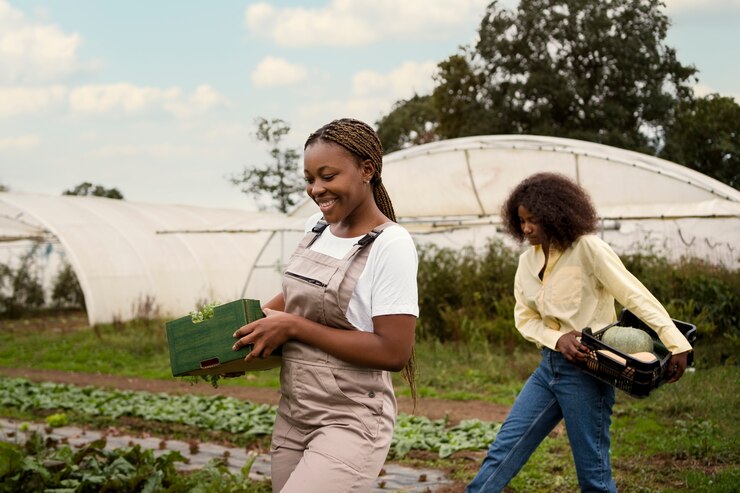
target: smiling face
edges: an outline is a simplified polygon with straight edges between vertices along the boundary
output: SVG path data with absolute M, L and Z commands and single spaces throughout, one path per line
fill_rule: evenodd
M 534 215 L 521 204 L 518 208 L 518 213 L 521 229 L 525 237 L 531 245 L 542 245 L 545 249 L 548 243 L 547 238 Z
M 331 224 L 358 222 L 366 209 L 365 205 L 375 204 L 369 181 L 373 173 L 372 164 L 367 160 L 358 163 L 358 159 L 351 153 L 339 145 L 326 141 L 318 140 L 308 146 L 304 154 L 304 174 L 307 194 L 317 203 L 326 221 Z

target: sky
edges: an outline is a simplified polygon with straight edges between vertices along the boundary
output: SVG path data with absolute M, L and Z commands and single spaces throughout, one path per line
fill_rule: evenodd
M 309 133 L 337 117 L 355 117 L 372 124 L 388 113 L 395 101 L 431 92 L 436 64 L 473 42 L 488 0 L 285 0 L 269 2 L 242 0 L 0 0 L 0 183 L 12 191 L 57 195 L 85 181 L 119 190 L 127 200 L 254 210 L 255 203 L 227 180 L 246 167 L 270 163 L 266 145 L 255 138 L 256 118 L 283 119 L 292 128 L 284 144 L 300 149 Z M 736 63 L 740 40 L 740 0 L 666 0 L 666 12 L 672 22 L 665 43 L 675 48 L 680 63 L 698 68 L 697 95 L 717 93 L 740 100 L 740 63 Z M 516 6 L 516 0 L 503 0 L 503 5 Z

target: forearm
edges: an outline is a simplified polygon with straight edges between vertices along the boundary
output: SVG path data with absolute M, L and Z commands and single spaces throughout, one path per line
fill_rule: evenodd
M 550 327 L 541 320 L 539 319 L 531 319 L 524 323 L 517 323 L 517 328 L 524 338 L 529 341 L 554 350 L 557 350 L 557 341 L 563 334 L 557 326 Z
M 675 326 L 669 314 L 656 297 L 632 274 L 625 268 L 617 256 L 610 251 L 601 256 L 598 266 L 597 277 L 605 287 L 620 304 L 628 309 L 655 331 L 661 340 L 673 354 L 685 352 L 692 349 L 690 344 L 683 335 Z
M 541 317 L 539 313 L 528 306 L 520 289 L 515 289 L 515 298 L 516 301 L 514 313 L 515 326 L 522 336 L 527 340 L 548 348 L 555 350 L 558 340 L 562 334 L 559 330 L 559 326 L 552 321 L 548 324 Z
M 285 311 L 285 303 L 284 298 L 282 293 L 281 292 L 262 305 L 263 308 L 267 308 L 280 311 Z
M 301 317 L 295 317 L 295 322 L 289 330 L 290 338 L 322 350 L 344 361 L 361 367 L 392 371 L 400 371 L 407 363 L 411 354 L 414 340 L 415 316 L 393 315 L 394 323 L 381 323 L 383 329 L 372 332 L 339 329 L 323 325 Z M 377 316 L 374 321 L 386 318 Z

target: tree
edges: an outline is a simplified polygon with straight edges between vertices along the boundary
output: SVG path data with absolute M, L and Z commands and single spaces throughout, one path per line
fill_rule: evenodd
M 1 182 L 0 185 L 0 192 L 5 192 L 9 191 L 9 188 L 3 184 Z
M 45 302 L 44 292 L 35 262 L 36 253 L 41 245 L 37 243 L 32 246 L 30 250 L 20 258 L 20 264 L 15 268 L 7 264 L 0 264 L 0 317 L 19 318 L 23 313 L 40 308 Z
M 85 308 L 85 301 L 83 292 L 78 279 L 71 265 L 65 262 L 64 266 L 60 269 L 53 281 L 52 293 L 51 298 L 55 306 L 62 308 Z
M 436 124 L 439 120 L 434 107 L 431 102 L 431 97 L 414 95 L 411 99 L 396 102 L 389 114 L 375 124 L 379 129 L 378 134 L 385 152 L 391 152 L 414 145 L 418 145 L 439 140 L 439 136 L 436 132 Z
M 261 166 L 245 167 L 242 172 L 229 178 L 232 184 L 240 187 L 242 192 L 256 198 L 258 202 L 258 207 L 262 210 L 274 208 L 281 212 L 285 213 L 300 200 L 301 195 L 305 190 L 305 184 L 298 168 L 298 161 L 299 155 L 296 149 L 280 146 L 283 140 L 290 130 L 289 124 L 280 119 L 267 120 L 259 116 L 255 121 L 257 127 L 256 138 L 260 141 L 264 141 L 270 148 L 269 153 L 274 162 Z M 266 204 L 262 202 L 267 197 L 273 204 Z
M 665 129 L 665 144 L 660 153 L 660 157 L 680 163 L 721 181 L 740 190 L 740 106 L 733 99 L 714 94 L 680 105 L 674 119 Z
M 654 152 L 657 145 L 650 137 L 668 122 L 678 104 L 691 100 L 692 96 L 688 81 L 696 72 L 695 67 L 679 64 L 674 50 L 664 44 L 669 23 L 660 0 L 613 0 L 609 1 L 575 0 L 521 0 L 515 11 L 500 8 L 496 0 L 487 7 L 478 31 L 479 39 L 473 48 L 468 48 L 440 63 L 431 102 L 437 116 L 437 131 L 441 138 L 452 138 L 475 134 L 520 133 L 576 138 L 646 152 Z
M 63 195 L 82 196 L 92 196 L 103 197 L 122 200 L 124 197 L 118 189 L 114 188 L 108 189 L 100 185 L 94 185 L 89 182 L 83 182 L 72 189 L 63 191 Z

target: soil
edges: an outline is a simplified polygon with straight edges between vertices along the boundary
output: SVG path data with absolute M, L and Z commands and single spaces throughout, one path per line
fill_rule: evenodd
M 203 395 L 222 395 L 259 403 L 277 405 L 279 398 L 278 389 L 224 385 L 214 388 L 205 382 L 194 385 L 181 381 L 134 378 L 113 375 L 18 368 L 0 368 L 0 376 L 25 378 L 33 381 L 61 383 L 125 390 L 146 391 L 156 393 L 162 392 L 179 394 L 188 393 Z M 464 419 L 479 419 L 487 421 L 503 421 L 509 410 L 508 406 L 481 401 L 459 401 L 428 398 L 418 398 L 415 409 L 412 399 L 404 397 L 398 397 L 399 410 L 405 413 L 425 416 L 431 419 L 443 419 L 446 415 L 452 425 Z M 455 454 L 458 459 L 465 459 L 456 466 L 476 471 L 484 455 L 485 451 L 465 451 Z M 453 482 L 437 489 L 435 493 L 464 493 L 465 483 L 455 479 Z M 412 451 L 409 456 L 423 461 L 425 457 L 423 452 Z M 453 468 L 444 472 L 449 476 L 454 472 Z
M 222 385 L 215 389 L 205 382 L 194 385 L 178 380 L 159 380 L 132 378 L 112 375 L 19 368 L 0 368 L 0 375 L 27 378 L 31 380 L 130 390 L 173 393 L 190 393 L 204 395 L 224 395 L 249 401 L 255 403 L 278 404 L 279 396 L 277 389 L 226 385 Z M 451 424 L 467 419 L 502 422 L 508 413 L 509 406 L 482 401 L 460 401 L 429 398 L 418 398 L 415 409 L 412 399 L 404 397 L 398 397 L 399 410 L 404 413 L 425 416 L 431 419 L 441 419 L 447 416 Z M 51 330 L 62 332 L 78 330 L 82 327 L 87 327 L 87 319 L 84 311 L 74 310 L 51 311 L 17 320 L 1 320 L 0 325 L 4 331 Z
M 146 391 L 156 393 L 160 392 L 181 394 L 186 393 L 204 395 L 223 395 L 257 403 L 276 405 L 279 399 L 278 389 L 240 386 L 220 386 L 215 389 L 205 382 L 194 385 L 181 381 L 144 379 L 112 375 L 19 368 L 0 368 L 0 376 L 27 378 L 33 381 L 42 381 L 127 390 Z M 467 419 L 501 422 L 508 414 L 509 406 L 476 400 L 459 401 L 430 398 L 418 398 L 415 409 L 412 398 L 398 397 L 399 410 L 404 413 L 425 416 L 431 419 L 442 419 L 447 416 L 451 424 Z

